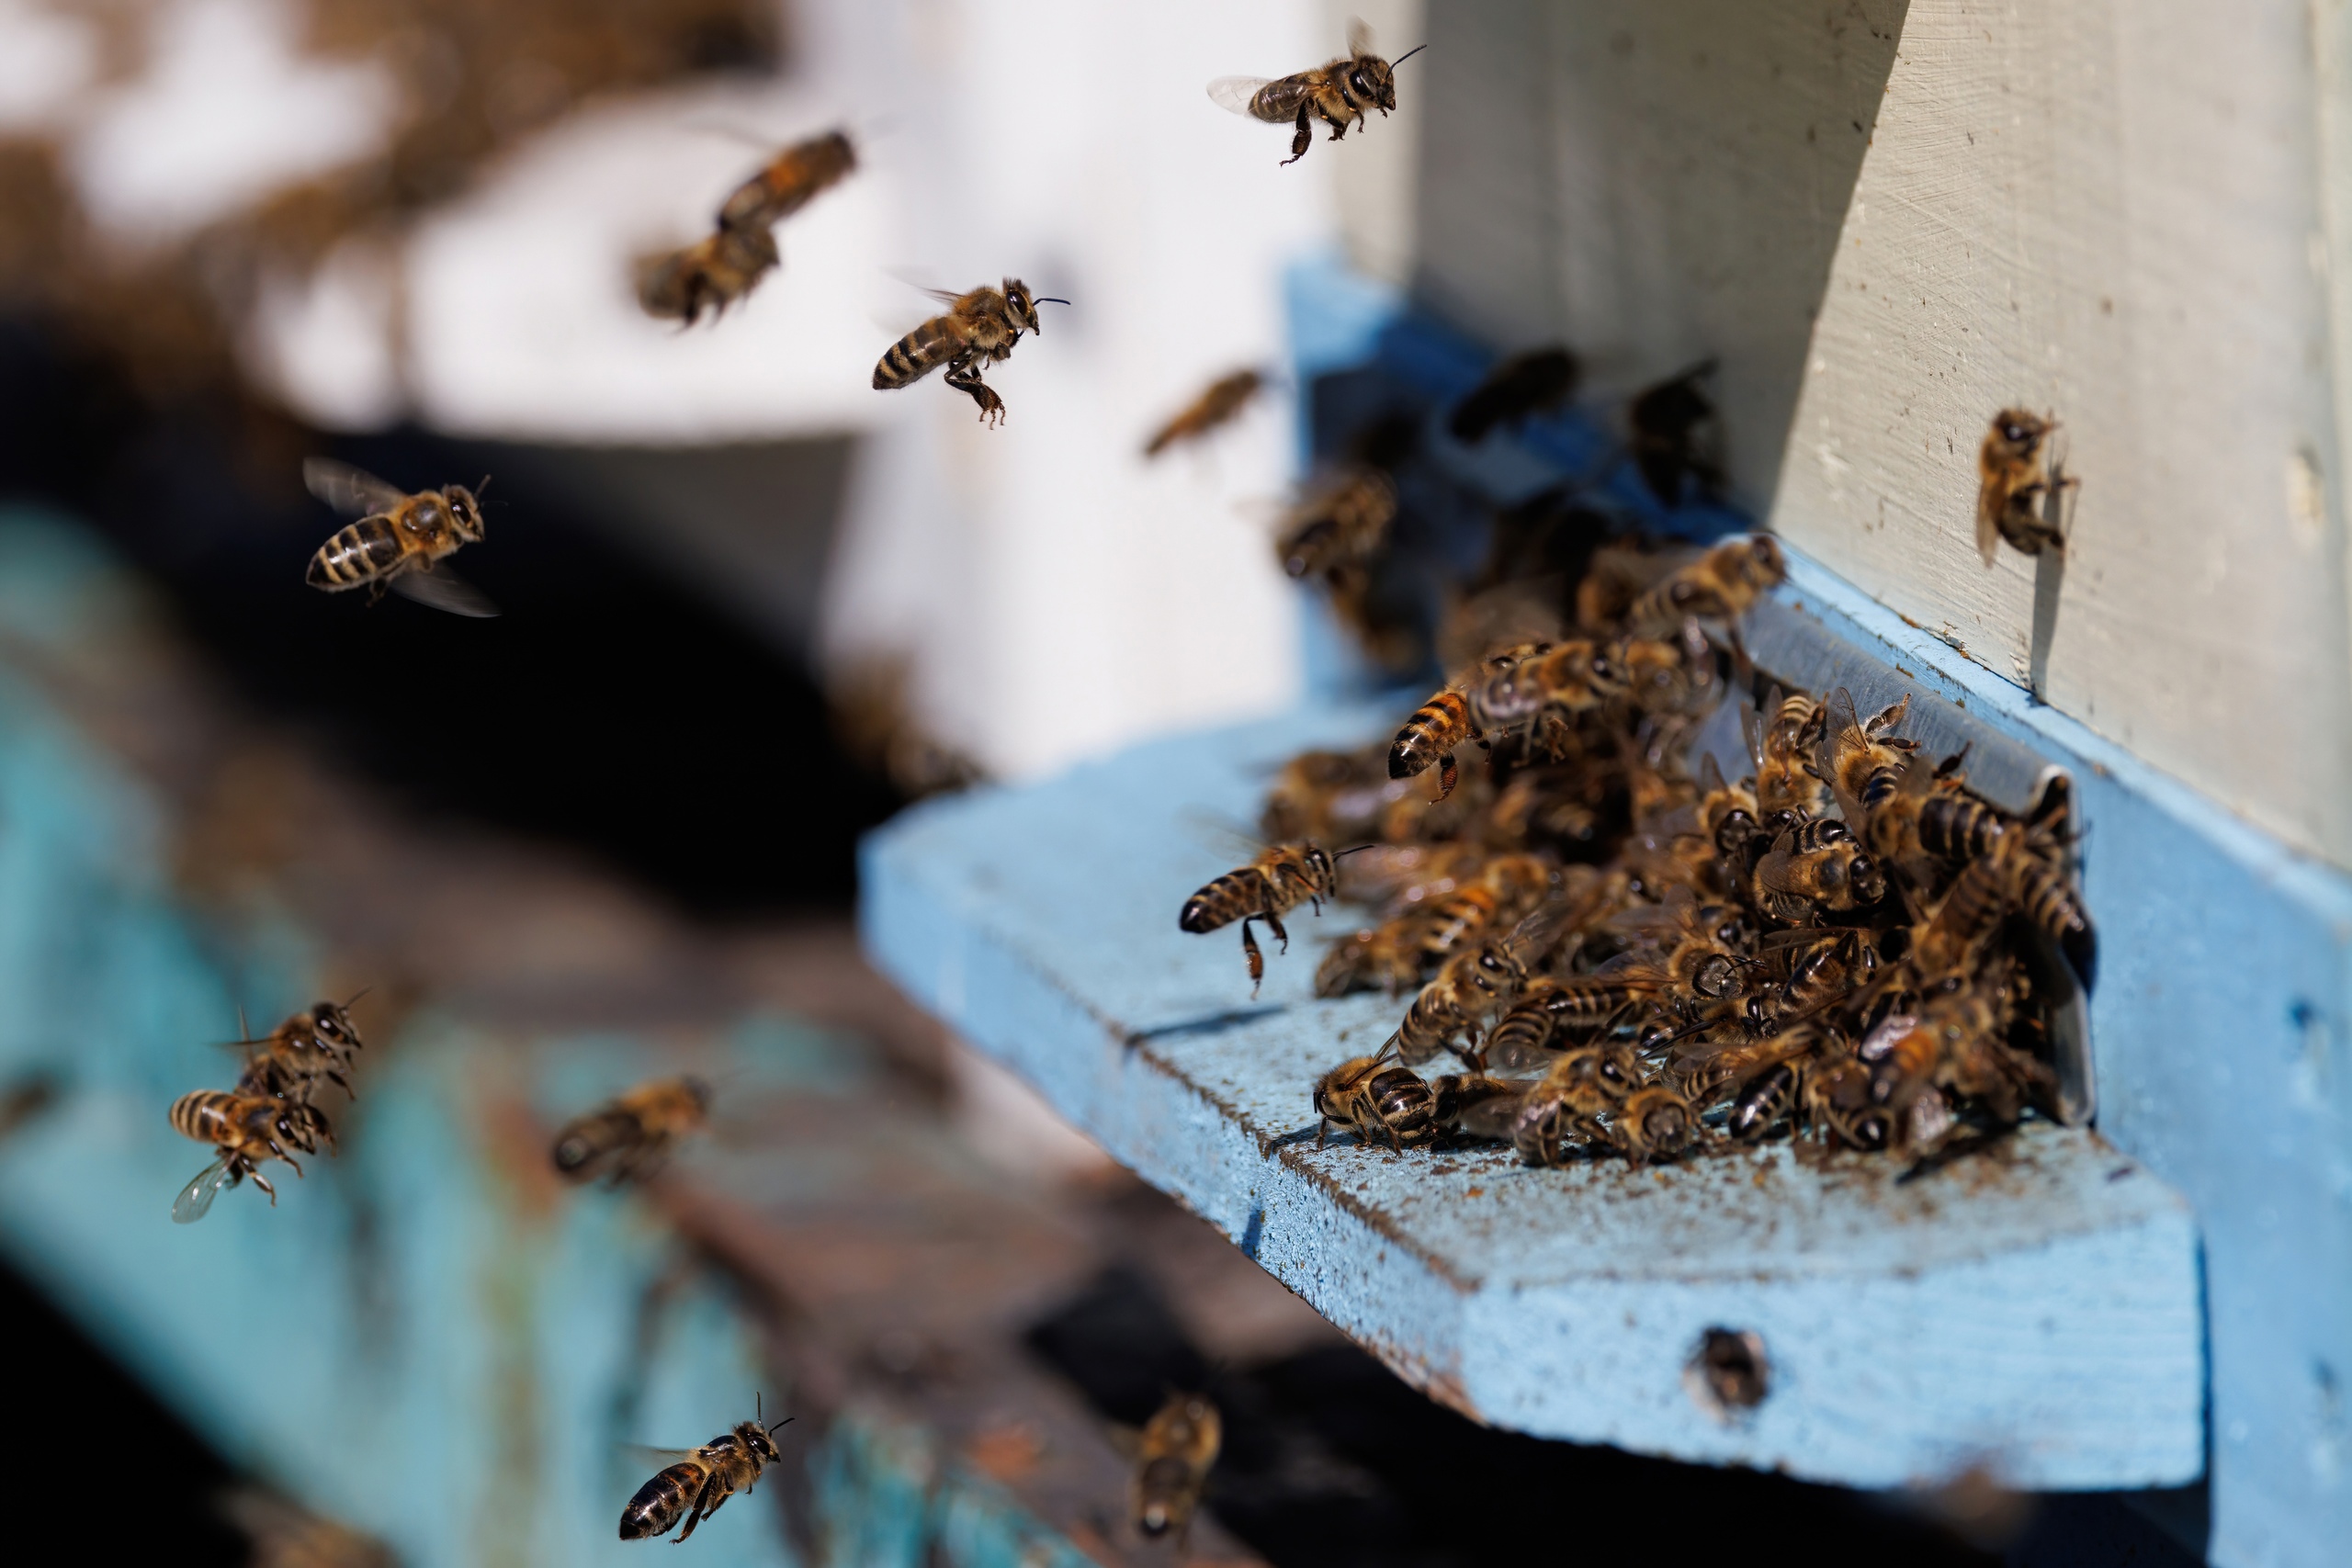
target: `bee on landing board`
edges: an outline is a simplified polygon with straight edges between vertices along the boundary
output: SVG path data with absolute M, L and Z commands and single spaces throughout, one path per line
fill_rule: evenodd
M 1188 897 L 1180 913 L 1180 929 L 1189 933 L 1207 933 L 1240 919 L 1242 944 L 1255 996 L 1264 970 L 1262 954 L 1250 928 L 1254 921 L 1263 920 L 1286 952 L 1288 939 L 1280 916 L 1306 902 L 1319 915 L 1323 900 L 1336 897 L 1337 877 L 1334 858 L 1311 841 L 1271 847 L 1248 864 L 1219 876 Z
M 1197 398 L 1156 431 L 1142 449 L 1146 458 L 1155 457 L 1176 442 L 1195 442 L 1237 417 L 1263 387 L 1264 378 L 1255 369 L 1243 369 L 1212 382 Z
M 1387 1065 L 1393 1043 L 1372 1056 L 1351 1059 L 1329 1070 L 1318 1080 L 1313 1092 L 1313 1105 L 1318 1118 L 1317 1146 L 1322 1146 L 1332 1123 L 1354 1132 L 1363 1144 L 1385 1143 L 1394 1150 L 1432 1143 L 1442 1134 L 1434 1090 L 1419 1075 L 1400 1066 Z
M 1207 86 L 1212 101 L 1232 112 L 1272 124 L 1293 123 L 1292 156 L 1283 163 L 1296 163 L 1311 146 L 1313 123 L 1317 118 L 1331 128 L 1330 141 L 1341 140 L 1351 125 L 1363 126 L 1367 111 L 1376 109 L 1385 116 L 1396 107 L 1393 70 L 1426 44 L 1391 62 L 1372 52 L 1370 31 L 1359 22 L 1351 28 L 1350 53 L 1317 68 L 1272 80 L 1243 76 L 1220 77 Z
M 752 1422 L 741 1423 L 692 1450 L 650 1450 L 672 1461 L 640 1487 L 622 1512 L 618 1539 L 632 1540 L 665 1535 L 684 1517 L 684 1525 L 676 1539 L 682 1545 L 703 1519 L 712 1515 L 736 1492 L 750 1493 L 766 1466 L 782 1459 L 771 1434 L 794 1418 L 788 1416 L 771 1426 L 763 1426 L 756 1415 Z
M 2058 464 L 2048 461 L 2043 444 L 2058 425 L 2054 418 L 2012 408 L 1996 413 L 1980 450 L 1976 542 L 1984 565 L 1992 567 L 2003 538 L 2026 556 L 2064 548 L 2064 534 L 2041 513 L 2041 503 L 2050 491 L 2069 489 L 2078 481 L 2064 477 Z
M 305 1102 L 224 1091 L 198 1090 L 181 1097 L 169 1110 L 171 1125 L 186 1136 L 215 1145 L 217 1157 L 182 1190 L 172 1207 L 174 1223 L 191 1224 L 204 1216 L 220 1192 L 249 1178 L 276 1202 L 276 1190 L 257 1168 L 269 1158 L 286 1161 L 300 1178 L 302 1169 L 288 1150 L 315 1153 L 320 1138 L 333 1139 L 323 1113 Z
M 1035 297 L 1021 280 L 1007 277 L 1000 288 L 983 286 L 959 296 L 938 290 L 927 291 L 950 306 L 946 312 L 924 321 L 890 346 L 876 365 L 871 385 L 884 391 L 910 386 L 944 365 L 946 382 L 974 400 L 983 422 L 994 426 L 1006 416 L 1001 399 L 980 380 L 984 367 L 1005 361 L 1023 333 L 1042 333 L 1037 304 L 1070 302 L 1050 297 Z
M 703 1128 L 712 1092 L 708 1085 L 692 1076 L 650 1081 L 632 1088 L 603 1106 L 567 1123 L 559 1133 L 550 1152 L 555 1169 L 566 1179 L 578 1184 L 603 1178 L 614 1188 L 650 1174 L 678 1141 Z
M 1130 1517 L 1139 1534 L 1153 1540 L 1173 1532 L 1181 1552 L 1208 1475 L 1218 1456 L 1222 1439 L 1221 1416 L 1216 1404 L 1199 1394 L 1172 1394 L 1142 1428 L 1136 1446 L 1135 1471 L 1130 1483 Z
M 446 565 L 446 559 L 465 544 L 481 542 L 486 536 L 482 513 L 474 492 L 460 485 L 408 493 L 353 466 L 313 457 L 303 461 L 303 479 L 313 497 L 356 520 L 334 534 L 312 557 L 306 578 L 310 586 L 330 593 L 367 586 L 372 604 L 386 588 L 424 605 L 464 616 L 486 619 L 499 614 L 495 604 Z

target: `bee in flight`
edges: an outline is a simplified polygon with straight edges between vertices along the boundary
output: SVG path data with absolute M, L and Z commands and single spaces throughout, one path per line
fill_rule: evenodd
M 1337 875 L 1333 856 L 1311 842 L 1272 846 L 1249 864 L 1218 876 L 1187 898 L 1180 913 L 1180 930 L 1195 934 L 1206 933 L 1240 919 L 1242 943 L 1255 994 L 1264 970 L 1262 953 L 1250 929 L 1253 922 L 1263 919 L 1286 952 L 1287 936 L 1280 917 L 1302 903 L 1309 903 L 1319 916 L 1322 900 L 1336 897 Z
M 732 192 L 718 212 L 715 232 L 694 245 L 647 260 L 639 269 L 639 300 L 648 314 L 694 324 L 707 309 L 717 314 L 749 294 L 782 260 L 771 228 L 856 169 L 855 151 L 846 136 L 838 130 L 789 146 Z
M 639 1084 L 596 1110 L 571 1121 L 560 1131 L 551 1151 L 555 1169 L 567 1180 L 581 1184 L 602 1177 L 614 1188 L 650 1174 L 679 1140 L 701 1129 L 707 1118 L 711 1093 L 709 1086 L 689 1076 Z
M 1255 369 L 1242 369 L 1211 383 L 1198 397 L 1159 428 L 1148 440 L 1142 451 L 1147 458 L 1155 457 L 1175 443 L 1196 441 L 1237 417 L 1256 396 L 1264 384 L 1264 378 Z
M 737 1426 L 692 1450 L 653 1450 L 671 1461 L 638 1490 L 621 1514 L 618 1535 L 623 1541 L 666 1535 L 684 1517 L 684 1527 L 676 1539 L 682 1544 L 703 1519 L 712 1515 L 735 1493 L 751 1491 L 767 1465 L 782 1460 L 771 1434 L 793 1418 L 788 1416 L 771 1426 L 762 1426 L 755 1400 L 755 1420 Z
M 481 542 L 486 536 L 482 514 L 474 492 L 458 484 L 409 494 L 353 466 L 313 457 L 303 463 L 304 484 L 317 500 L 356 520 L 337 532 L 312 556 L 306 580 L 311 586 L 332 593 L 367 585 L 372 603 L 386 588 L 424 605 L 464 616 L 486 619 L 500 613 L 485 594 L 455 574 L 445 560 L 465 544 Z
M 1990 568 L 2003 538 L 2026 556 L 2064 549 L 2064 535 L 2041 513 L 2041 503 L 2047 493 L 2070 488 L 2078 481 L 2065 478 L 2056 464 L 2045 460 L 2044 442 L 2058 426 L 2054 419 L 2013 407 L 1996 413 L 1980 450 L 1976 540 L 1983 561 Z
M 1634 395 L 1628 408 L 1629 449 L 1645 485 L 1662 505 L 1672 508 L 1682 504 L 1693 481 L 1700 499 L 1711 499 L 1721 493 L 1726 479 L 1714 449 L 1717 445 L 1716 408 L 1700 383 L 1715 370 L 1717 362 L 1710 358 Z
M 926 290 L 950 307 L 946 312 L 924 321 L 890 346 L 876 365 L 871 385 L 884 391 L 910 386 L 941 366 L 946 367 L 945 381 L 973 399 L 983 421 L 992 425 L 1002 421 L 1006 410 L 1001 398 L 980 379 L 985 367 L 1005 361 L 1023 333 L 1041 333 L 1036 305 L 1047 302 L 1069 304 L 1067 299 L 1034 297 L 1023 281 L 1007 277 L 1001 289 L 983 286 L 959 296 L 941 290 Z
M 322 1000 L 308 1010 L 293 1014 L 265 1036 L 232 1043 L 249 1053 L 238 1084 L 239 1093 L 307 1101 L 322 1077 L 338 1084 L 349 1098 L 356 1098 L 347 1076 L 356 1052 L 365 1044 L 348 1015 L 348 1006 Z
M 1221 1450 L 1221 1416 L 1216 1404 L 1201 1395 L 1172 1393 L 1144 1427 L 1136 1444 L 1136 1469 L 1130 1483 L 1130 1514 L 1137 1531 L 1154 1540 L 1173 1531 L 1181 1551 L 1209 1472 Z
M 1575 394 L 1581 370 L 1575 355 L 1562 345 L 1528 352 L 1498 363 L 1449 415 L 1448 429 L 1456 440 L 1475 446 L 1500 424 L 1514 424 L 1555 408 Z
M 204 1216 L 220 1192 L 249 1178 L 276 1202 L 276 1190 L 257 1168 L 270 1158 L 284 1160 L 300 1176 L 301 1168 L 288 1149 L 314 1153 L 320 1138 L 333 1139 L 323 1113 L 307 1102 L 232 1092 L 199 1090 L 182 1096 L 170 1109 L 169 1119 L 174 1129 L 191 1138 L 214 1145 L 218 1157 L 186 1186 L 173 1203 L 174 1223 L 191 1224 Z
M 1363 125 L 1367 110 L 1378 109 L 1385 116 L 1396 107 L 1393 70 L 1426 44 L 1391 62 L 1372 52 L 1370 32 L 1359 22 L 1351 27 L 1350 53 L 1317 68 L 1272 80 L 1243 76 L 1220 77 L 1207 88 L 1210 99 L 1229 111 L 1272 124 L 1295 124 L 1291 156 L 1284 164 L 1298 162 L 1311 144 L 1313 122 L 1318 118 L 1331 128 L 1330 141 L 1340 141 L 1351 125 Z

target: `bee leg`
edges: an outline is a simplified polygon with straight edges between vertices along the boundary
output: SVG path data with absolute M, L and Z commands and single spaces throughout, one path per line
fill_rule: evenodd
M 1282 161 L 1285 165 L 1299 160 L 1311 145 L 1312 138 L 1309 106 L 1303 105 L 1297 113 L 1291 158 Z
M 1320 1116 L 1318 1119 L 1317 1145 L 1318 1149 L 1326 1145 L 1329 1120 L 1328 1116 Z
M 251 1173 L 251 1179 L 257 1187 L 268 1194 L 273 1208 L 277 1201 L 274 1186 L 257 1170 Z
M 1281 953 L 1287 954 L 1287 937 L 1286 931 L 1277 916 L 1270 913 L 1263 917 L 1270 930 L 1282 944 Z
M 1264 969 L 1262 954 L 1250 928 L 1252 917 L 1243 920 L 1241 930 L 1241 940 L 1250 974 L 1253 983 L 1252 998 L 1256 997 Z
M 1440 761 L 1440 787 L 1434 800 L 1442 801 L 1447 798 L 1457 785 L 1459 779 L 1459 766 L 1453 751 L 1448 750 Z

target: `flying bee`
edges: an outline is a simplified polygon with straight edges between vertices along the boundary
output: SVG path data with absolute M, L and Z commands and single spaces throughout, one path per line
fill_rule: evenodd
M 768 1464 L 782 1461 L 772 1434 L 793 1418 L 764 1426 L 756 1416 L 692 1450 L 659 1450 L 673 1460 L 638 1490 L 621 1514 L 618 1535 L 625 1541 L 665 1535 L 684 1517 L 684 1525 L 676 1539 L 680 1544 L 692 1536 L 696 1527 L 738 1492 L 750 1493 Z
M 1172 1393 L 1144 1427 L 1137 1441 L 1135 1470 L 1130 1483 L 1130 1517 L 1139 1534 L 1154 1540 L 1173 1531 L 1181 1552 L 1207 1479 L 1221 1450 L 1222 1431 L 1220 1411 L 1207 1398 L 1195 1394 Z
M 1786 576 L 1786 560 L 1776 540 L 1770 535 L 1758 534 L 1723 542 L 1669 575 L 1633 603 L 1624 616 L 1625 630 L 1632 636 L 1662 636 L 1678 629 L 1686 618 L 1732 623 Z
M 1276 552 L 1286 574 L 1298 581 L 1319 576 L 1330 580 L 1363 571 L 1383 545 L 1397 512 L 1397 494 L 1392 479 L 1378 467 L 1362 466 L 1340 472 L 1290 511 L 1280 529 Z
M 722 228 L 688 246 L 643 259 L 637 268 L 637 288 L 639 304 L 649 316 L 695 325 L 707 310 L 715 318 L 752 291 L 766 274 L 780 265 L 781 255 L 772 231 L 763 227 Z
M 312 457 L 304 460 L 303 479 L 313 497 L 356 520 L 333 536 L 312 557 L 306 580 L 310 586 L 331 593 L 367 585 L 372 603 L 386 588 L 427 606 L 470 617 L 491 617 L 499 613 L 488 598 L 446 566 L 446 558 L 467 543 L 479 543 L 486 536 L 482 513 L 474 492 L 458 484 L 409 494 L 357 468 L 325 458 Z
M 239 1094 L 307 1101 L 318 1079 L 323 1077 L 340 1086 L 348 1097 L 355 1098 L 347 1075 L 354 1055 L 364 1044 L 344 1005 L 322 1000 L 308 1010 L 291 1015 L 266 1036 L 232 1043 L 247 1048 L 249 1055 L 237 1086 Z
M 1268 123 L 1295 125 L 1291 157 L 1283 163 L 1295 163 L 1311 145 L 1313 122 L 1318 118 L 1330 127 L 1330 141 L 1341 140 L 1350 125 L 1364 125 L 1367 111 L 1377 109 L 1385 117 L 1396 107 L 1393 67 L 1420 51 L 1417 47 L 1393 63 L 1373 53 L 1370 32 L 1360 22 L 1351 28 L 1350 54 L 1316 68 L 1276 79 L 1234 76 L 1217 78 L 1207 86 L 1210 99 L 1230 111 Z
M 1435 1095 L 1428 1084 L 1411 1070 L 1396 1066 L 1382 1066 L 1393 1046 L 1385 1044 L 1374 1056 L 1351 1059 L 1329 1070 L 1317 1082 L 1312 1101 L 1318 1117 L 1317 1147 L 1322 1146 L 1330 1125 L 1335 1122 L 1355 1133 L 1362 1143 L 1385 1142 L 1395 1151 L 1434 1142 L 1442 1130 L 1436 1117 Z
M 1824 818 L 1796 824 L 1783 829 L 1756 865 L 1751 891 L 1757 908 L 1770 918 L 1793 925 L 1807 922 L 1816 909 L 1845 911 L 1876 903 L 1887 894 L 1885 874 L 1838 819 Z
M 1980 484 L 1976 521 L 1976 542 L 1984 565 L 1992 567 L 2003 538 L 2026 556 L 2039 555 L 2043 549 L 2064 550 L 2064 539 L 2058 528 L 2039 513 L 2048 492 L 2073 487 L 2077 481 L 2064 477 L 2056 464 L 2045 462 L 2044 441 L 2058 426 L 2054 419 L 2013 407 L 1996 414 L 1979 454 Z
M 1319 916 L 1323 900 L 1335 897 L 1337 876 L 1333 857 L 1310 841 L 1273 846 L 1244 866 L 1216 878 L 1187 899 L 1180 913 L 1180 930 L 1195 934 L 1213 931 L 1238 919 L 1241 921 L 1241 941 L 1255 997 L 1264 971 L 1263 956 L 1251 930 L 1252 922 L 1262 919 L 1287 953 L 1287 934 L 1280 918 L 1304 901 Z
M 1610 1142 L 1635 1166 L 1679 1155 L 1698 1134 L 1698 1117 L 1693 1106 L 1675 1089 L 1665 1083 L 1655 1083 L 1634 1090 L 1610 1119 Z
M 1498 425 L 1519 423 L 1556 407 L 1574 395 L 1581 372 L 1577 357 L 1564 346 L 1551 346 L 1516 355 L 1498 363 L 1450 414 L 1447 426 L 1453 438 L 1467 445 L 1477 445 Z
M 1150 459 L 1178 442 L 1195 442 L 1237 417 L 1256 396 L 1264 384 L 1264 378 L 1256 369 L 1243 369 L 1224 377 L 1210 384 L 1200 395 L 1155 432 L 1143 447 L 1143 455 Z
M 1035 297 L 1021 280 L 1006 277 L 1001 288 L 983 286 L 961 295 L 928 290 L 950 309 L 919 325 L 887 349 L 873 373 L 872 386 L 884 391 L 909 386 L 944 365 L 946 382 L 973 400 L 983 422 L 994 426 L 1006 415 L 1002 400 L 980 379 L 986 367 L 1006 361 L 1023 333 L 1042 333 L 1036 305 L 1046 302 L 1069 303 L 1065 299 Z
M 1661 504 L 1669 508 L 1680 505 L 1693 482 L 1702 499 L 1714 498 L 1723 489 L 1724 477 L 1716 448 L 1715 406 L 1699 384 L 1717 367 L 1711 358 L 1635 395 L 1628 408 L 1629 446 L 1637 469 L 1647 488 Z
M 856 170 L 856 152 L 845 133 L 836 130 L 788 146 L 731 193 L 718 214 L 720 230 L 766 230 L 799 210 L 816 196 Z
M 570 1182 L 583 1183 L 602 1177 L 614 1188 L 649 1175 L 680 1140 L 701 1129 L 707 1119 L 711 1093 L 710 1086 L 690 1076 L 640 1083 L 603 1106 L 563 1125 L 552 1145 L 551 1156 L 555 1170 Z
M 183 1096 L 169 1109 L 171 1126 L 187 1137 L 214 1145 L 218 1157 L 182 1190 L 172 1207 L 174 1223 L 191 1224 L 204 1216 L 220 1191 L 249 1178 L 276 1202 L 276 1190 L 257 1168 L 272 1157 L 288 1163 L 300 1178 L 302 1169 L 288 1149 L 314 1154 L 320 1138 L 333 1139 L 323 1113 L 307 1103 L 224 1091 L 198 1090 Z
M 1831 695 L 1820 736 L 1816 773 L 1827 783 L 1841 814 L 1850 822 L 1867 824 L 1872 814 L 1897 794 L 1917 743 L 1890 735 L 1907 715 L 1909 694 L 1866 721 L 1859 718 L 1850 692 L 1841 687 Z

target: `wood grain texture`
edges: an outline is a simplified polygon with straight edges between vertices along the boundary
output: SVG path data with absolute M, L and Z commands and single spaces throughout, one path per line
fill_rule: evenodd
M 1269 763 L 1302 745 L 1361 738 L 1395 718 L 1359 710 L 1153 744 L 1044 784 L 923 807 L 877 834 L 865 849 L 862 926 L 877 964 L 984 1051 L 1018 1071 L 1107 1151 L 1197 1210 L 1311 1304 L 1432 1394 L 1504 1427 L 1679 1457 L 1758 1465 L 1852 1484 L 1894 1485 L 1984 1463 L 2028 1486 L 2135 1486 L 2185 1482 L 2202 1470 L 2202 1337 L 2194 1227 L 2177 1197 L 2095 1135 L 2037 1126 L 1998 1160 L 1973 1161 L 1904 1185 L 1895 1162 L 1843 1157 L 1815 1170 L 1781 1147 L 1644 1171 L 1609 1161 L 1568 1170 L 1528 1170 L 1498 1146 L 1401 1157 L 1340 1137 L 1317 1149 L 1307 1089 L 1334 1060 L 1377 1044 L 1401 1005 L 1377 997 L 1316 1001 L 1310 983 L 1319 948 L 1353 922 L 1300 915 L 1254 1001 L 1232 931 L 1180 933 L 1177 906 L 1225 863 L 1188 821 L 1248 815 Z M 1773 1357 L 1778 1388 L 1749 1421 L 1717 1423 L 1683 1389 L 1682 1368 L 1705 1327 L 1753 1328 Z
M 1829 567 L 1977 660 L 2301 849 L 2352 863 L 2352 616 L 2347 616 L 2337 321 L 2328 259 L 2347 225 L 2340 105 L 2343 7 L 2276 0 L 2228 6 L 2086 0 L 1747 5 L 1730 0 L 1431 6 L 1433 101 L 1420 180 L 1419 296 L 1500 348 L 1560 334 L 1591 354 L 1599 380 L 1626 386 L 1716 353 L 1740 498 Z M 2079 494 L 2063 573 L 2006 550 L 1989 572 L 1973 553 L 1974 453 L 1994 410 L 2011 402 L 2056 412 Z

